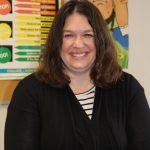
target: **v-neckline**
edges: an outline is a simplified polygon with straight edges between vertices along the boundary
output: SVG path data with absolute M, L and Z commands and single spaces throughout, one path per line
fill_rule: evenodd
M 79 108 L 76 109 L 79 109 L 81 113 L 81 115 L 80 113 L 81 117 L 84 117 L 87 121 L 91 123 L 92 122 L 97 118 L 95 118 L 96 116 L 96 112 L 98 105 L 97 100 L 98 102 L 99 97 L 98 94 L 98 90 L 97 92 L 98 88 L 99 87 L 95 87 L 95 94 L 93 104 L 93 109 L 91 119 L 89 117 L 82 106 L 78 100 L 70 87 L 69 85 L 68 87 L 69 95 L 73 98 L 69 99 L 72 100 L 77 104 L 75 105 Z
M 96 87 L 95 91 L 95 95 L 93 109 L 93 113 L 91 119 L 88 116 L 73 92 L 69 86 L 67 86 L 64 90 L 64 96 L 68 110 L 69 116 L 72 126 L 73 131 L 76 138 L 80 145 L 85 149 L 90 150 L 95 149 L 97 144 L 96 144 L 99 138 L 98 137 L 97 133 L 99 129 L 99 122 L 101 102 L 101 94 L 102 96 L 101 88 L 97 87 Z

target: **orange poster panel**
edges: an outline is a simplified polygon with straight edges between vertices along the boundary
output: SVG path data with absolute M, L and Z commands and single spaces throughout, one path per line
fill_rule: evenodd
M 12 96 L 13 92 L 15 88 L 19 82 L 21 80 L 0 80 L 0 104 L 8 104 Z

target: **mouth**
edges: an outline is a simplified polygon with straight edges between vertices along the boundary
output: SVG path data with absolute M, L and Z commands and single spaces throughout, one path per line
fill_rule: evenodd
M 79 53 L 71 53 L 71 57 L 72 56 L 76 58 L 80 58 L 83 57 L 87 55 L 87 52 L 81 52 Z

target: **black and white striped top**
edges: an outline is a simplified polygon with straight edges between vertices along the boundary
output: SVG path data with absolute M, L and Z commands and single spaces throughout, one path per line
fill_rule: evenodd
M 91 119 L 93 110 L 94 99 L 95 93 L 95 87 L 92 88 L 86 92 L 79 94 L 74 95 L 76 96 L 76 97 L 79 101 L 79 102 L 87 114 L 90 119 Z

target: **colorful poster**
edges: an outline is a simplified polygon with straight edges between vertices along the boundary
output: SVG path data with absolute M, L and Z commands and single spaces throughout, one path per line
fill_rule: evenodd
M 107 23 L 111 33 L 116 45 L 116 49 L 118 54 L 118 62 L 122 68 L 127 68 L 128 66 L 128 53 L 129 49 L 128 42 L 128 0 L 88 0 L 91 2 L 97 7 L 102 14 L 103 18 L 105 19 Z
M 39 56 L 44 44 L 51 25 L 55 15 L 58 8 L 58 4 L 57 0 L 0 0 L 0 79 L 19 79 L 35 71 L 38 65 Z

